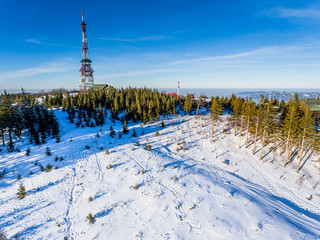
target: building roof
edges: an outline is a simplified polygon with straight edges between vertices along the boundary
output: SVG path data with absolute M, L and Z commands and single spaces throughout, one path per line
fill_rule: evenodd
M 106 84 L 93 84 L 91 88 L 91 90 L 101 90 L 108 87 L 108 85 Z
M 316 98 L 312 99 L 301 99 L 301 100 L 305 105 L 309 107 L 312 112 L 316 111 L 320 111 L 320 99 L 315 99 Z

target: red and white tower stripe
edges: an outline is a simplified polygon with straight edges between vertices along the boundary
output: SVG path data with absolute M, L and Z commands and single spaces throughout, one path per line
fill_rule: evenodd
M 94 83 L 93 73 L 94 71 L 92 67 L 91 66 L 91 62 L 92 62 L 88 57 L 88 46 L 86 32 L 86 25 L 88 25 L 84 22 L 84 18 L 83 11 L 82 9 L 82 20 L 81 24 L 82 28 L 82 52 L 81 50 L 82 56 L 82 60 L 80 61 L 82 64 L 81 68 L 80 69 L 81 77 L 80 90 L 85 91 L 88 89 L 90 89 Z

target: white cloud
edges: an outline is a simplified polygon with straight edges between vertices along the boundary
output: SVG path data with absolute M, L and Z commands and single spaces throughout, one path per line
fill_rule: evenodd
M 50 46 L 60 47 L 71 48 L 75 48 L 75 47 L 64 45 L 52 43 L 43 42 L 38 40 L 34 38 L 30 38 L 28 39 L 24 39 L 25 42 L 31 43 L 39 45 Z
M 43 43 L 35 39 L 31 38 L 29 39 L 25 39 L 26 42 L 33 43 L 41 45 L 43 45 Z
M 255 56 L 268 54 L 276 52 L 279 48 L 277 47 L 263 47 L 265 48 L 255 49 L 257 50 L 248 51 L 240 53 L 228 55 L 218 56 L 208 57 L 202 58 L 198 58 L 183 60 L 171 62 L 173 64 L 189 63 L 196 62 L 202 62 L 218 60 L 224 60 L 241 58 L 251 56 Z
M 69 69 L 73 67 L 73 66 L 70 62 L 74 60 L 68 59 L 62 59 L 64 60 L 49 62 L 44 64 L 36 67 L 27 68 L 19 70 L 9 72 L 5 73 L 2 77 L 2 80 L 9 79 L 13 79 L 17 78 L 26 77 L 36 76 L 41 74 L 56 73 L 60 73 L 68 71 Z
M 307 18 L 320 19 L 320 8 L 318 7 L 298 9 L 288 8 L 280 7 L 276 7 L 264 13 L 271 17 L 291 18 Z

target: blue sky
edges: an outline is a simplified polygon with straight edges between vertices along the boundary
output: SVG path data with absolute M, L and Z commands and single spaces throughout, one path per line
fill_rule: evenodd
M 81 10 L 84 9 L 89 48 L 89 56 L 93 62 L 95 83 L 107 83 L 116 87 L 127 87 L 174 88 L 179 80 L 184 88 L 320 88 L 320 1 L 271 0 L 267 1 L 239 0 L 212 1 L 192 0 L 114 0 L 104 1 L 16 0 L 0 0 L 1 5 L 0 16 L 0 50 L 1 64 L 0 89 L 32 88 L 43 89 L 64 87 L 69 88 L 77 88 L 80 82 L 81 38 Z

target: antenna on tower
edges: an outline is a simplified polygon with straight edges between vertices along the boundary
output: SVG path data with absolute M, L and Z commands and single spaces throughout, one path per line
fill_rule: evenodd
M 180 96 L 179 92 L 180 88 L 180 84 L 179 86 L 180 81 L 178 81 L 178 93 L 177 91 L 178 98 Z
M 81 77 L 80 90 L 85 91 L 91 88 L 94 83 L 93 73 L 94 71 L 92 67 L 91 66 L 91 62 L 92 62 L 88 57 L 88 46 L 86 32 L 86 23 L 84 22 L 84 18 L 83 9 L 82 11 L 82 20 L 81 24 L 82 30 L 82 52 L 81 50 L 82 56 L 82 60 L 80 61 L 82 65 L 79 71 L 81 73 Z

